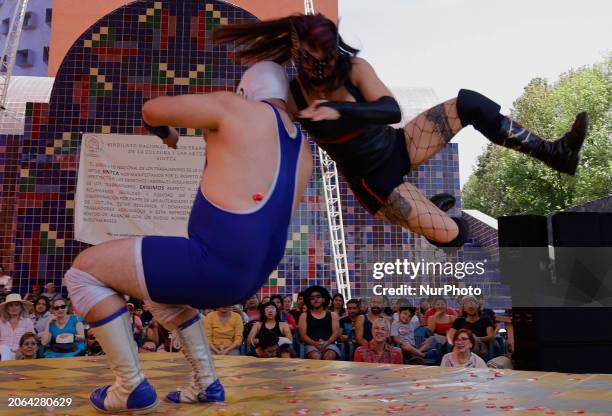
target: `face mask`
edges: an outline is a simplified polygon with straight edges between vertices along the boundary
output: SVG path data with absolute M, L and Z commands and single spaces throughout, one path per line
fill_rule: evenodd
M 329 82 L 332 78 L 334 67 L 334 65 L 331 65 L 332 58 L 321 60 L 315 57 L 307 51 L 301 48 L 296 64 L 300 78 L 314 86 L 322 86 Z

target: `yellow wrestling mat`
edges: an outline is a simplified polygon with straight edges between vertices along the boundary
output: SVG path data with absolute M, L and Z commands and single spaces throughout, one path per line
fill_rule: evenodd
M 165 394 L 186 383 L 188 378 L 188 365 L 180 353 L 150 353 L 141 355 L 147 377 L 156 388 L 161 402 L 152 415 L 356 415 L 400 414 L 405 415 L 488 415 L 506 412 L 511 415 L 572 415 L 581 414 L 612 415 L 612 375 L 585 375 L 497 370 L 458 370 L 435 367 L 364 364 L 338 361 L 330 362 L 293 359 L 259 359 L 248 357 L 216 357 L 217 371 L 226 390 L 227 403 L 210 405 L 177 405 L 163 401 Z M 99 415 L 89 404 L 88 395 L 95 387 L 111 383 L 113 379 L 106 360 L 103 356 L 6 362 L 0 363 L 0 415 Z M 27 403 L 29 398 L 58 398 L 66 404 L 71 399 L 71 405 L 63 407 L 22 407 L 8 406 Z

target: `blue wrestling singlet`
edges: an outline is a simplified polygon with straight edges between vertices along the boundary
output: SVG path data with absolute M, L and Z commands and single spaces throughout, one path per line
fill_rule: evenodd
M 267 196 L 257 207 L 249 211 L 232 212 L 214 205 L 198 190 L 190 216 L 188 227 L 189 238 L 153 236 L 144 237 L 142 241 L 142 259 L 144 275 L 149 295 L 154 302 L 169 304 L 188 304 L 196 308 L 212 308 L 240 303 L 262 286 L 283 257 L 290 221 L 296 183 L 297 169 L 302 143 L 302 136 L 299 128 L 295 139 L 289 136 L 277 110 L 271 105 L 275 115 L 280 149 L 275 182 Z

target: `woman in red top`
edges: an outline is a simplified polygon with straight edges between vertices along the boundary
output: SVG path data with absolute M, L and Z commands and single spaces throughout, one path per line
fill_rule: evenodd
M 428 328 L 440 339 L 442 343 L 446 341 L 446 334 L 450 328 L 451 329 L 456 316 L 447 313 L 447 303 L 445 299 L 440 297 L 434 299 L 433 305 L 434 313 L 428 318 L 427 323 Z

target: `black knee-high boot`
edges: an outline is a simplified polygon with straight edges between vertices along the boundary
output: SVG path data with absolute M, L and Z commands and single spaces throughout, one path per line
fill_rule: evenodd
M 556 141 L 549 141 L 539 137 L 511 119 L 499 113 L 501 106 L 484 96 L 476 92 L 462 89 L 458 94 L 457 103 L 457 112 L 463 126 L 471 125 L 494 143 L 529 155 L 543 162 L 557 171 L 574 175 L 579 161 L 579 152 L 587 132 L 588 120 L 587 112 L 583 112 L 578 114 L 570 131 Z

